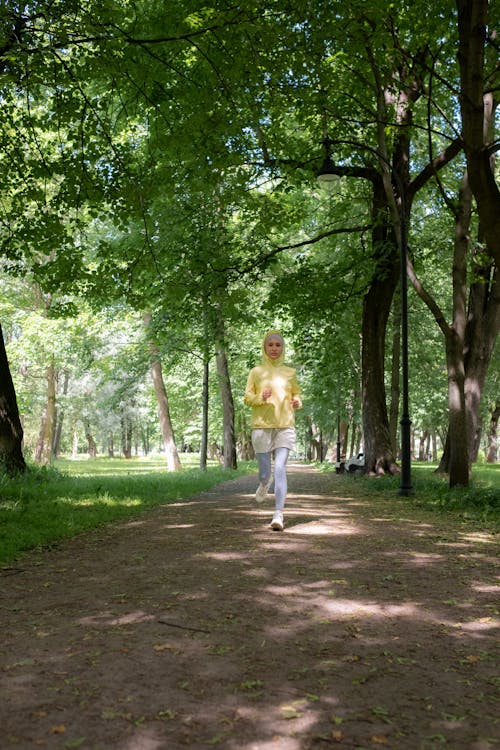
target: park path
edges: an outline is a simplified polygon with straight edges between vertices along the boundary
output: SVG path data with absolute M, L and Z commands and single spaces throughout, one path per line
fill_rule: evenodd
M 212 747 L 224 750 L 294 750 L 394 748 L 404 750 L 490 750 L 500 747 L 498 668 L 499 619 L 498 542 L 492 534 L 452 518 L 426 512 L 405 501 L 370 497 L 367 481 L 317 472 L 313 467 L 291 465 L 285 532 L 270 532 L 271 504 L 254 504 L 255 477 L 234 479 L 188 500 L 164 505 L 134 521 L 111 525 L 45 551 L 33 553 L 1 573 L 0 748 L 82 748 L 86 750 L 175 750 Z

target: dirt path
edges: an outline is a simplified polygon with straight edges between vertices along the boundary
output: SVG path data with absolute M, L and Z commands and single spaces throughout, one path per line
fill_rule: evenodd
M 30 557 L 1 576 L 0 746 L 4 748 L 80 748 L 95 750 L 147 750 L 214 747 L 225 750 L 296 750 L 397 748 L 403 750 L 491 750 L 500 746 L 498 691 L 499 580 L 494 577 L 499 545 L 494 537 L 452 520 L 412 509 L 398 501 L 372 500 L 357 492 L 363 483 L 299 466 L 291 467 L 285 532 L 268 531 L 271 505 L 254 505 L 255 478 L 236 479 L 183 503 L 163 506 L 137 522 L 116 525 Z

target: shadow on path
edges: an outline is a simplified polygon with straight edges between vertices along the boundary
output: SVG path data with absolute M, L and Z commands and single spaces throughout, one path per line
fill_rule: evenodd
M 449 518 L 423 513 L 407 501 L 371 499 L 366 493 L 367 483 L 291 465 L 284 533 L 269 531 L 272 503 L 254 504 L 255 477 L 232 480 L 184 502 L 167 504 L 133 522 L 117 524 L 80 537 L 57 548 L 27 557 L 19 574 L 1 577 L 2 652 L 0 673 L 2 748 L 86 748 L 94 750 L 147 750 L 214 747 L 229 750 L 305 750 L 324 748 L 400 748 L 404 750 L 491 750 L 499 746 L 498 703 L 498 581 L 495 577 L 498 548 L 494 537 Z

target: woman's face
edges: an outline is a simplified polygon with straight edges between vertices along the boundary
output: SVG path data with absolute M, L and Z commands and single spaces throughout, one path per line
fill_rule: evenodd
M 276 338 L 268 338 L 265 342 L 265 353 L 270 359 L 275 360 L 279 358 L 282 352 L 283 346 L 282 342 Z

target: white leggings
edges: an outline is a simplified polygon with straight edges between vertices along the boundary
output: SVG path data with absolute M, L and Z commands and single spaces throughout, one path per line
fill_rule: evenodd
M 287 491 L 287 481 L 286 466 L 290 449 L 281 447 L 274 450 L 274 482 L 275 504 L 276 510 L 284 510 Z M 267 484 L 271 475 L 271 452 L 266 453 L 256 453 L 258 463 L 259 479 L 263 485 Z

